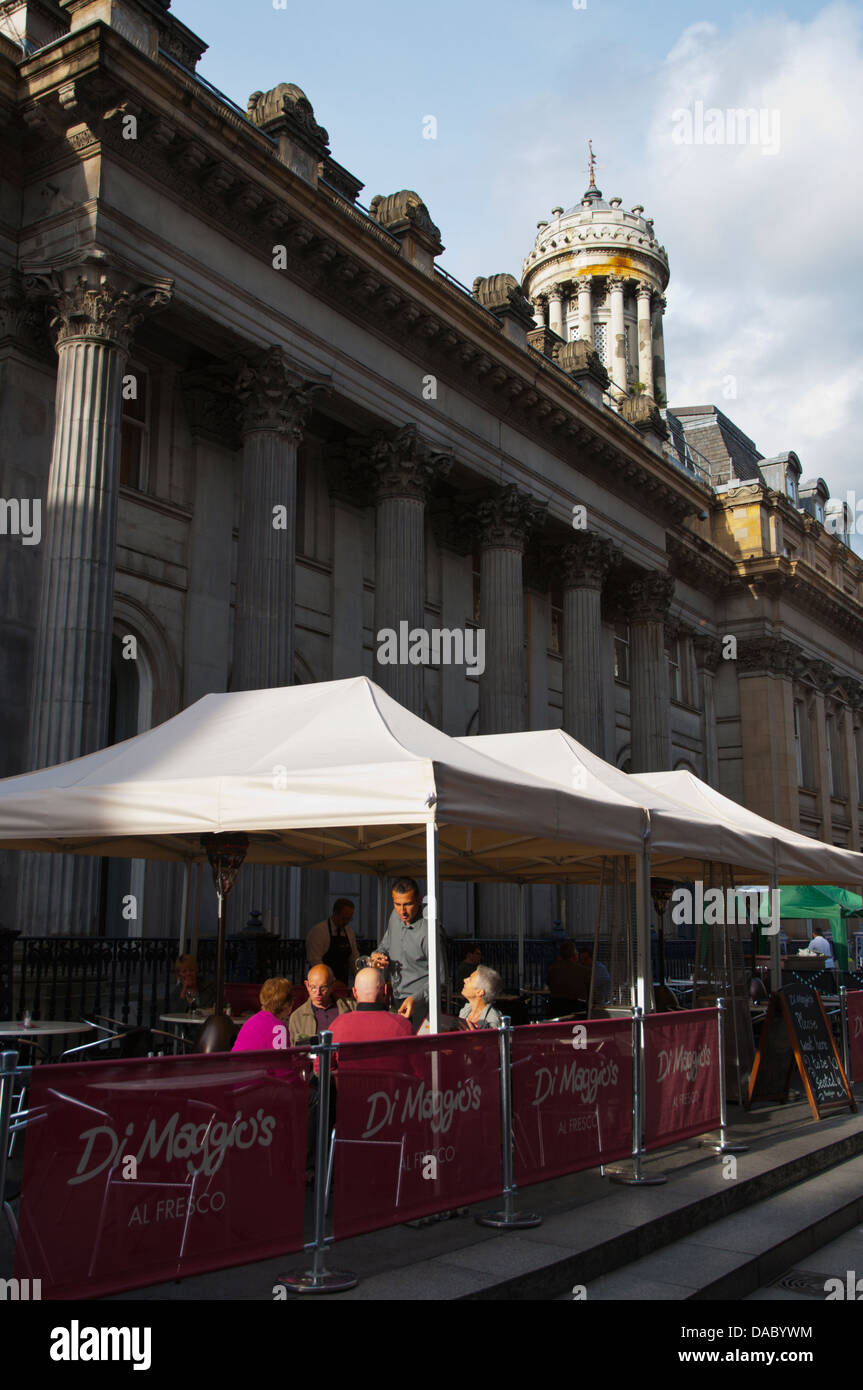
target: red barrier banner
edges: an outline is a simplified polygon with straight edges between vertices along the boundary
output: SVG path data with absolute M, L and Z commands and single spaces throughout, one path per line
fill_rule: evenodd
M 515 1172 L 517 1185 L 525 1185 L 596 1166 L 631 1155 L 633 1130 L 633 1076 L 631 1020 L 590 1020 L 579 1024 L 551 1024 L 517 1028 L 513 1031 L 512 1064 Z
M 281 1052 L 226 1054 L 36 1066 L 32 1073 L 20 1203 L 15 1276 L 41 1279 L 44 1298 L 91 1298 L 303 1248 L 309 1055 L 298 1049 Z
M 645 1093 L 644 1115 L 645 1147 L 650 1150 L 717 1128 L 720 1122 L 720 1059 L 718 1041 L 718 1010 L 712 1008 L 647 1015 L 644 1020 L 644 1059 Z
M 846 1008 L 848 1032 L 850 1079 L 856 1082 L 863 1081 L 863 990 L 846 991 Z
M 501 1135 L 498 1034 L 493 1029 L 340 1046 L 338 1051 L 336 1133 L 333 1209 L 334 1236 L 339 1239 L 486 1199 L 501 1193 Z

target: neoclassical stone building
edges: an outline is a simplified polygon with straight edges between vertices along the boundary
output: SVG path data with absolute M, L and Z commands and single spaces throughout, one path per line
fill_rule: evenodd
M 3 0 L 0 4 L 0 544 L 1 776 L 76 757 L 166 719 L 207 692 L 371 675 L 409 708 L 455 735 L 561 725 L 604 757 L 634 771 L 685 766 L 756 810 L 840 844 L 860 849 L 863 764 L 863 563 L 829 528 L 827 485 L 803 482 L 796 454 L 767 459 L 713 406 L 667 409 L 662 313 L 669 261 L 640 205 L 628 212 L 590 183 L 581 203 L 543 223 L 522 274 L 479 277 L 469 291 L 438 267 L 442 237 L 418 194 L 404 190 L 360 204 L 361 181 L 337 163 L 307 97 L 293 84 L 251 96 L 245 113 L 194 74 L 205 45 L 169 12 L 169 0 Z M 171 865 L 0 856 L 0 916 L 26 931 L 176 934 L 181 874 Z M 258 870 L 241 876 L 236 912 L 258 904 L 282 932 L 299 933 L 322 914 L 331 890 L 357 897 L 361 931 L 373 932 L 374 883 Z M 484 633 L 484 666 L 381 662 L 379 633 L 416 629 Z M 448 886 L 443 903 L 449 930 L 511 935 L 515 924 L 479 909 L 474 892 Z M 530 930 L 543 933 L 559 910 L 550 889 L 532 892 Z M 119 909 L 130 893 L 140 909 L 132 922 Z

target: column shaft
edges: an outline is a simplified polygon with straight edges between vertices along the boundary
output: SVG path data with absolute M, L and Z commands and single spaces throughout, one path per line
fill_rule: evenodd
M 640 286 L 637 293 L 638 339 L 638 364 L 639 380 L 645 386 L 645 395 L 654 396 L 652 326 L 651 319 L 651 292 L 648 286 Z
M 566 587 L 563 596 L 564 647 L 563 666 L 563 726 L 568 733 L 595 753 L 602 755 L 604 740 L 602 663 L 601 658 L 601 590 L 597 587 Z
M 378 501 L 376 514 L 375 607 L 375 678 L 392 697 L 419 716 L 423 715 L 423 665 L 407 662 L 399 644 L 399 661 L 383 664 L 378 661 L 377 652 L 382 632 L 389 629 L 399 636 L 401 622 L 407 622 L 409 633 L 424 626 L 425 585 L 424 503 L 420 498 L 404 496 L 383 496 Z
M 485 734 L 523 730 L 525 721 L 524 626 L 521 550 L 487 545 L 481 551 L 481 609 L 482 625 L 485 630 L 486 658 L 485 672 L 480 681 L 479 732 Z
M 549 329 L 563 338 L 562 286 L 556 284 L 548 291 L 549 315 Z
M 625 344 L 623 279 L 618 276 L 609 276 L 609 284 L 611 299 L 611 320 L 610 324 L 611 340 L 609 351 L 609 373 L 612 379 L 612 389 L 617 388 L 618 393 L 625 393 L 627 389 L 627 378 Z
M 578 339 L 593 344 L 592 301 L 592 282 L 590 277 L 583 277 L 577 281 L 578 299 Z
M 242 500 L 239 541 L 236 616 L 232 690 L 282 687 L 294 683 L 294 618 L 296 539 L 297 446 L 292 438 L 275 430 L 256 430 L 245 434 L 243 447 Z

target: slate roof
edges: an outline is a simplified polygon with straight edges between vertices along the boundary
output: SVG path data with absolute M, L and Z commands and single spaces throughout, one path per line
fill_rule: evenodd
M 737 426 L 714 405 L 668 408 L 667 418 L 672 434 L 673 445 L 681 458 L 684 438 L 702 457 L 701 461 L 710 469 L 712 483 L 715 487 L 734 479 L 746 482 L 765 482 L 758 466 L 763 457 L 754 444 Z

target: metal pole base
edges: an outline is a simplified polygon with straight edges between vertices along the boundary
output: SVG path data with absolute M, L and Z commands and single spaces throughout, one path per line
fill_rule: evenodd
M 654 1186 L 663 1185 L 668 1181 L 665 1174 L 655 1174 L 647 1175 L 634 1170 L 612 1168 L 607 1167 L 605 1171 L 611 1182 L 621 1185 L 644 1186 Z
M 350 1272 L 340 1271 L 318 1271 L 310 1270 L 300 1274 L 289 1274 L 280 1276 L 279 1281 L 288 1289 L 295 1294 L 334 1293 L 346 1291 L 358 1286 L 358 1278 Z
M 745 1144 L 733 1142 L 729 1143 L 721 1139 L 719 1141 L 712 1139 L 702 1139 L 700 1143 L 699 1147 L 705 1148 L 718 1155 L 733 1154 L 748 1152 L 750 1146 Z
M 542 1224 L 542 1217 L 533 1213 L 524 1213 L 500 1211 L 483 1216 L 477 1216 L 475 1220 L 477 1225 L 498 1229 L 524 1229 L 536 1227 Z

